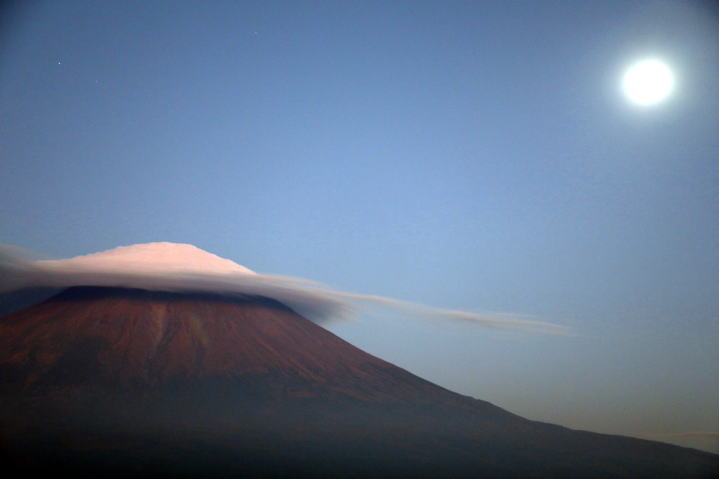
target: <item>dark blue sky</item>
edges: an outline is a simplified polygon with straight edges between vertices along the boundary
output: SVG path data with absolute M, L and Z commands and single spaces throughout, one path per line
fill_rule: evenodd
M 377 317 L 330 328 L 356 345 L 454 390 L 485 399 L 528 417 L 594 430 L 631 434 L 719 431 L 719 158 L 719 11 L 708 2 L 314 2 L 38 1 L 5 9 L 0 40 L 0 241 L 65 257 L 148 241 L 188 242 L 259 271 L 312 278 L 343 290 L 379 294 L 446 308 L 524 313 L 573 327 L 577 337 L 518 336 Z M 659 56 L 671 65 L 679 79 L 675 95 L 662 105 L 641 109 L 627 103 L 618 88 L 623 67 L 647 55 Z

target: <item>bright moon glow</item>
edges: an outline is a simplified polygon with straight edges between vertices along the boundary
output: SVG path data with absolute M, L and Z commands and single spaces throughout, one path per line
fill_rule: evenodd
M 630 66 L 624 74 L 622 81 L 622 89 L 629 100 L 639 105 L 652 105 L 660 102 L 669 96 L 673 91 L 675 82 L 673 73 L 669 67 L 661 61 L 653 59 L 646 59 L 638 62 Z

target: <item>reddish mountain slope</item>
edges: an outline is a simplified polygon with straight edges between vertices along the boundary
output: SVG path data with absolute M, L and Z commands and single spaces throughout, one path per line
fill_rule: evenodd
M 192 388 L 197 382 L 232 383 L 246 377 L 262 380 L 276 396 L 317 397 L 347 397 L 365 401 L 384 402 L 443 403 L 475 407 L 479 402 L 448 391 L 360 350 L 274 300 L 254 297 L 242 299 L 200 294 L 179 294 L 134 290 L 86 287 L 72 288 L 41 304 L 9 315 L 0 322 L 0 372 L 13 387 L 32 390 L 72 385 L 99 385 L 120 390 L 160 390 L 166 387 Z M 482 402 L 491 412 L 500 413 L 500 409 Z
M 453 393 L 362 351 L 273 300 L 259 297 L 227 298 L 210 295 L 165 293 L 136 290 L 87 287 L 70 289 L 48 300 L 0 319 L 0 447 L 4 462 L 25 472 L 32 470 L 143 476 L 229 476 L 283 477 L 290 475 L 361 477 L 431 476 L 454 477 L 710 477 L 719 471 L 719 457 L 655 442 L 576 431 L 522 419 L 488 403 Z

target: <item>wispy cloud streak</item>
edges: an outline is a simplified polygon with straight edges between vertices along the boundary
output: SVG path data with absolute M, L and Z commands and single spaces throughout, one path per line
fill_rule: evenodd
M 313 281 L 295 277 L 237 272 L 151 271 L 140 272 L 112 267 L 73 263 L 69 260 L 37 261 L 28 259 L 20 248 L 1 246 L 0 251 L 0 292 L 7 292 L 30 287 L 47 287 L 61 289 L 74 286 L 92 286 L 121 287 L 180 292 L 208 292 L 226 295 L 257 295 L 269 297 L 284 303 L 301 313 L 318 322 L 350 318 L 362 310 L 378 307 L 390 309 L 405 315 L 443 321 L 464 322 L 478 327 L 548 334 L 569 334 L 568 329 L 558 324 L 528 319 L 526 315 L 507 313 L 476 313 L 458 310 L 440 309 L 388 297 L 337 291 Z

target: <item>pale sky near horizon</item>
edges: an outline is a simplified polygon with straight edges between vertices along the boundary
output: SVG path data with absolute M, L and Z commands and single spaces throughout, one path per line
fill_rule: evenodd
M 711 2 L 617 1 L 587 2 L 457 2 L 89 1 L 10 2 L 0 14 L 0 241 L 64 258 L 152 240 L 189 243 L 260 272 L 311 278 L 343 291 L 381 295 L 443 308 L 473 311 L 522 313 L 571 327 L 578 335 L 566 337 L 490 332 L 394 317 L 362 317 L 360 321 L 330 325 L 331 330 L 361 348 L 453 390 L 487 400 L 526 417 L 601 432 L 663 435 L 719 431 L 719 140 L 719 11 Z M 649 56 L 664 59 L 677 76 L 675 93 L 663 103 L 646 109 L 628 104 L 620 90 L 621 73 L 632 61 Z

